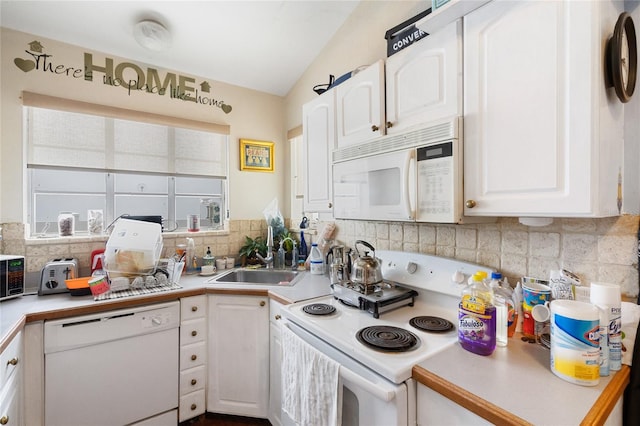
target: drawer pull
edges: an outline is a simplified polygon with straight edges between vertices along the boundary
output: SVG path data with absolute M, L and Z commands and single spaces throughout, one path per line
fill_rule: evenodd
M 276 316 L 275 314 L 275 319 L 278 320 L 282 319 L 281 318 L 281 315 L 277 314 Z
M 263 307 L 267 304 L 266 303 L 265 301 L 260 301 L 260 304 L 258 304 L 262 307 Z
M 198 334 L 196 330 L 193 330 L 191 333 L 191 335 L 194 337 L 198 335 L 196 334 Z
M 197 355 L 193 354 L 192 356 L 191 354 L 191 360 L 194 361 L 197 359 Z
M 13 358 L 7 362 L 7 365 L 11 365 L 13 366 L 17 365 L 19 361 L 18 358 L 15 357 Z
M 198 309 L 198 307 L 196 306 L 192 306 L 191 309 L 192 312 L 196 312 Z
M 192 379 L 191 381 L 191 385 L 194 386 L 197 384 L 197 380 L 196 379 Z
M 0 425 L 4 425 L 8 424 L 9 420 L 9 418 L 8 416 L 4 416 L 0 418 Z
M 191 408 L 192 412 L 193 411 L 197 409 L 197 405 L 195 404 L 196 403 L 192 404 L 190 408 Z

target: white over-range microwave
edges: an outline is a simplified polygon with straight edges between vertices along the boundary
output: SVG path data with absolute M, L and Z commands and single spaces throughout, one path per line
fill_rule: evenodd
M 345 219 L 448 223 L 458 223 L 462 221 L 463 208 L 462 143 L 462 118 L 455 117 L 397 135 L 386 136 L 366 143 L 338 149 L 333 152 L 333 175 L 334 217 Z

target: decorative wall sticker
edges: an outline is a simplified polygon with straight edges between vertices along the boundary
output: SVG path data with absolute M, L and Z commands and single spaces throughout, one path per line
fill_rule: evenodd
M 211 84 L 206 81 L 199 82 L 199 89 L 195 78 L 169 72 L 163 73 L 156 69 L 149 67 L 145 69 L 132 62 L 124 62 L 116 63 L 113 58 L 105 57 L 103 61 L 95 60 L 92 53 L 84 52 L 83 57 L 83 67 L 71 67 L 61 64 L 56 64 L 53 59 L 53 55 L 44 53 L 44 46 L 37 40 L 27 43 L 29 50 L 24 51 L 30 58 L 15 57 L 13 62 L 20 70 L 26 73 L 35 70 L 80 79 L 89 82 L 100 81 L 105 85 L 124 88 L 129 96 L 136 91 L 163 96 L 168 94 L 170 98 L 194 103 L 205 106 L 218 107 L 227 115 L 232 111 L 232 107 L 223 101 L 202 94 L 211 92 Z M 94 73 L 97 77 L 94 81 Z

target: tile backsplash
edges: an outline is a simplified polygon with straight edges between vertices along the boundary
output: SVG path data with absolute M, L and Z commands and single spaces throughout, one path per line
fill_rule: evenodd
M 556 218 L 550 226 L 530 227 L 520 224 L 516 218 L 501 218 L 497 222 L 488 224 L 449 225 L 337 220 L 334 236 L 337 241 L 351 247 L 356 240 L 366 240 L 379 250 L 395 250 L 437 255 L 482 264 L 500 271 L 514 284 L 521 275 L 548 279 L 550 270 L 564 268 L 576 273 L 587 285 L 595 280 L 619 284 L 625 297 L 636 299 L 638 295 L 638 231 L 640 216 L 626 215 L 617 217 L 594 219 Z M 80 237 L 24 240 L 24 226 L 20 223 L 1 223 L 0 253 L 26 255 L 28 272 L 39 272 L 46 262 L 55 257 L 77 257 L 81 268 L 89 268 L 89 255 L 92 250 L 104 247 L 107 237 Z M 232 256 L 238 258 L 237 254 L 246 237 L 266 236 L 266 224 L 264 219 L 230 221 L 227 230 L 195 233 L 164 233 L 163 257 L 173 254 L 176 244 L 184 243 L 187 236 L 194 239 L 198 256 L 203 256 L 209 246 L 215 257 Z M 313 229 L 304 234 L 315 239 Z M 316 227 L 322 230 L 322 222 Z

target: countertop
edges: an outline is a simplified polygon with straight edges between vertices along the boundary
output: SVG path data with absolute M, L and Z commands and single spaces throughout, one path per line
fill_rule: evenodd
M 182 275 L 179 284 L 181 289 L 160 292 L 146 295 L 99 301 L 94 301 L 93 296 L 72 296 L 68 293 L 39 296 L 34 294 L 22 296 L 0 302 L 0 352 L 4 349 L 16 333 L 21 330 L 25 323 L 81 315 L 154 303 L 164 302 L 201 294 L 238 294 L 268 296 L 284 304 L 292 303 L 330 294 L 329 279 L 323 275 L 313 275 L 307 272 L 301 272 L 304 276 L 293 286 L 276 286 L 216 283 L 212 280 L 226 271 L 210 277 L 195 275 Z
M 572 383 L 558 377 L 550 370 L 550 351 L 541 345 L 523 342 L 518 334 L 509 339 L 507 347 L 497 347 L 491 356 L 482 356 L 466 351 L 458 343 L 414 367 L 413 376 L 418 382 L 424 384 L 493 423 L 514 425 L 535 424 L 560 425 L 603 424 L 624 390 L 629 379 L 629 367 L 624 364 L 622 370 L 600 378 L 598 386 L 583 386 Z

